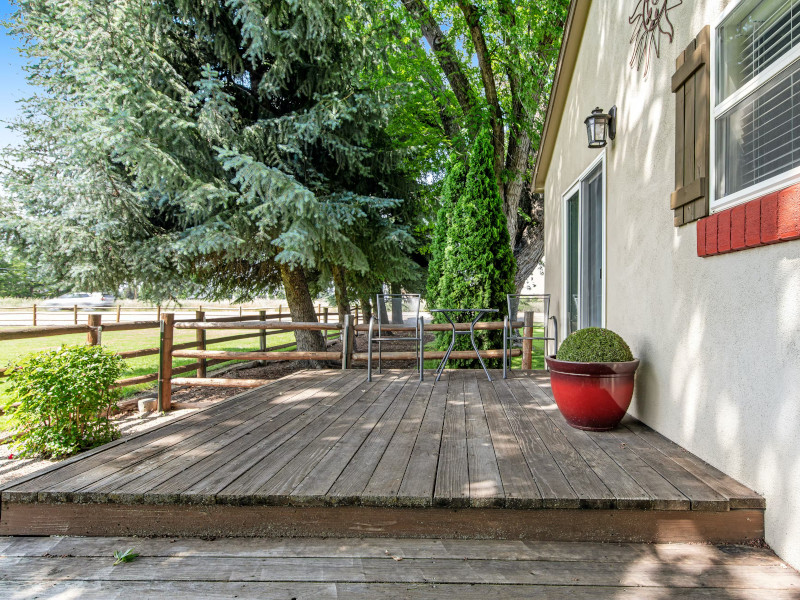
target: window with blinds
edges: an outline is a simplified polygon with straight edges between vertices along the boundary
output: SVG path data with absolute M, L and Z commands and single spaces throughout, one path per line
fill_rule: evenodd
M 800 0 L 742 0 L 730 10 L 716 29 L 714 136 L 715 199 L 711 208 L 721 208 L 749 199 L 773 186 L 784 184 L 787 177 L 800 176 L 800 56 Z

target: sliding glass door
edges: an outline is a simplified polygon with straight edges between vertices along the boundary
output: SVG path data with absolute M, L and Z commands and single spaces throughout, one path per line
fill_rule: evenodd
M 566 197 L 565 235 L 566 239 L 566 292 L 567 334 L 582 328 L 594 326 L 599 327 L 603 325 L 603 212 L 604 208 L 603 195 L 603 171 L 601 162 L 584 176 Z

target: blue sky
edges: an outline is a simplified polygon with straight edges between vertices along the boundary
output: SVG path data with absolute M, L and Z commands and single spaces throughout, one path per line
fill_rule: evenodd
M 30 95 L 31 89 L 27 84 L 22 68 L 23 61 L 15 49 L 19 45 L 17 41 L 9 35 L 4 27 L 0 26 L 0 149 L 17 140 L 10 131 L 6 129 L 6 122 L 14 118 L 18 112 L 18 108 L 15 102 L 20 99 Z M 0 0 L 0 20 L 6 20 L 13 11 L 10 0 Z

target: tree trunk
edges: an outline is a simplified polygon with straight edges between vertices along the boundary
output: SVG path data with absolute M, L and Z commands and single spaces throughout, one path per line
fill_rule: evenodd
M 346 284 L 345 269 L 339 266 L 332 266 L 332 273 L 334 285 L 335 298 L 337 305 L 339 323 L 344 324 L 345 316 L 351 313 Z
M 363 314 L 363 322 L 367 324 L 369 323 L 373 315 L 373 311 L 371 299 L 369 296 L 363 295 L 359 295 L 359 300 Z
M 544 212 L 544 200 L 542 194 L 532 194 L 528 191 L 522 203 L 525 214 L 531 215 L 531 220 L 520 229 L 516 239 L 513 243 L 514 256 L 517 262 L 517 272 L 515 278 L 515 286 L 517 293 L 521 293 L 524 284 L 539 264 L 544 254 L 544 230 L 543 226 Z
M 305 274 L 301 267 L 291 269 L 287 264 L 280 264 L 280 273 L 292 321 L 297 322 L 318 322 L 316 311 L 309 290 Z M 321 331 L 307 331 L 295 330 L 295 335 L 298 351 L 325 351 L 327 347 Z M 320 368 L 324 366 L 321 361 L 301 361 L 314 368 Z
M 380 322 L 384 324 L 389 324 L 390 322 L 386 305 L 386 303 L 383 299 L 378 297 L 384 293 L 382 288 L 374 295 L 377 305 L 375 309 L 379 315 Z

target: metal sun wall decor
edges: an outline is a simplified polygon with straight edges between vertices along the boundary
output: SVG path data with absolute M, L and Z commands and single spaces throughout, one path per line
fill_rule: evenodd
M 651 60 L 651 52 L 655 51 L 656 59 L 660 56 L 662 34 L 667 36 L 669 43 L 673 42 L 674 28 L 667 13 L 682 4 L 683 0 L 638 0 L 635 8 L 629 19 L 629 23 L 635 27 L 629 43 L 634 44 L 634 47 L 629 66 L 639 71 L 644 64 L 644 75 L 646 79 L 649 69 Z

